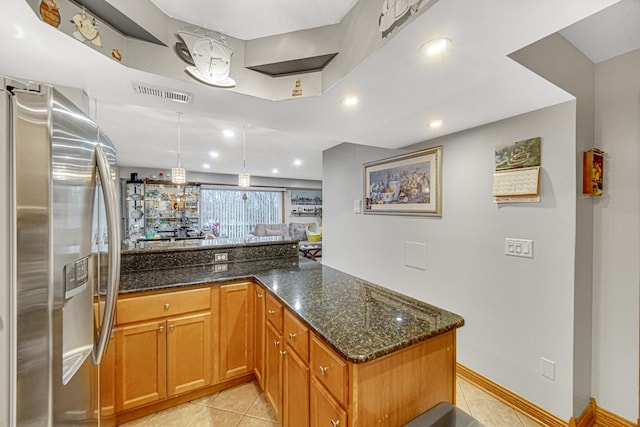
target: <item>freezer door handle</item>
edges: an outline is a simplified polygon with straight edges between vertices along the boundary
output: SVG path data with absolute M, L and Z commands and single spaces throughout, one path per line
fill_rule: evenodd
M 104 315 L 102 320 L 100 333 L 93 349 L 93 360 L 96 365 L 100 364 L 108 343 L 112 331 L 116 302 L 119 291 L 120 260 L 119 229 L 116 189 L 111 174 L 108 159 L 99 143 L 95 148 L 98 172 L 104 196 L 107 225 L 107 230 L 110 237 L 108 240 L 108 273 Z

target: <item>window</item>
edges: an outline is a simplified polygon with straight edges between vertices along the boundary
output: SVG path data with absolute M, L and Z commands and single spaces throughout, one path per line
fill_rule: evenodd
M 218 223 L 218 235 L 232 238 L 243 238 L 253 231 L 257 223 L 282 223 L 283 213 L 283 191 L 245 191 L 228 189 L 202 188 L 201 193 L 201 223 L 204 231 L 216 231 L 214 225 Z M 243 196 L 246 192 L 247 198 L 243 201 Z

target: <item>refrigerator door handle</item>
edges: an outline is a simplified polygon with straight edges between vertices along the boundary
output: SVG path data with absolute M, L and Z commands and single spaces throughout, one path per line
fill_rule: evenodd
M 104 196 L 107 221 L 107 230 L 109 235 L 108 244 L 108 274 L 104 314 L 99 335 L 97 340 L 94 345 L 93 354 L 93 360 L 96 365 L 100 364 L 110 338 L 112 330 L 115 311 L 116 302 L 119 291 L 120 258 L 119 229 L 116 189 L 112 178 L 108 160 L 99 143 L 95 148 L 97 163 L 97 167 Z

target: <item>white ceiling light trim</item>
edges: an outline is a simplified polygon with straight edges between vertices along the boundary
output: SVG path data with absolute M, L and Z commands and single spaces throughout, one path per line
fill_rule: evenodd
M 341 103 L 346 106 L 349 107 L 353 107 L 359 104 L 359 100 L 360 102 L 359 97 L 351 95 L 353 96 L 348 96 L 342 99 Z
M 451 49 L 454 43 L 449 39 L 445 38 L 439 38 L 437 39 L 431 40 L 422 45 L 420 49 L 421 53 L 427 56 L 435 56 L 443 53 Z

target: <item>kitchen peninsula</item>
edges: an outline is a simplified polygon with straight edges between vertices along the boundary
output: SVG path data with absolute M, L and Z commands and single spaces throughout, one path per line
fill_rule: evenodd
M 455 332 L 465 322 L 460 316 L 405 296 L 315 262 L 297 257 L 297 241 L 272 240 L 238 244 L 197 245 L 193 248 L 140 248 L 124 251 L 116 331 L 116 409 L 119 423 L 255 378 L 263 389 L 279 420 L 284 426 L 399 426 L 441 401 L 455 403 Z M 141 255 L 154 257 L 154 264 L 137 259 Z M 166 264 L 158 263 L 164 255 Z

